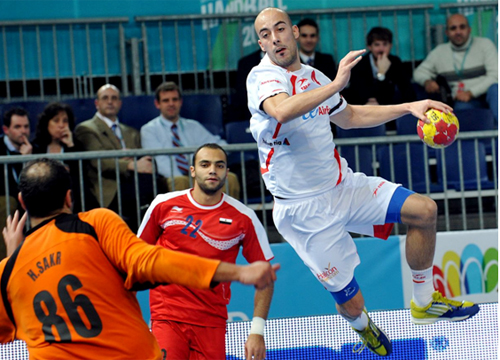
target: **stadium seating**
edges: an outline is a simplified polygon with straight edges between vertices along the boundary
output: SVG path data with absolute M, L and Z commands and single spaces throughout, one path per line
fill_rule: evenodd
M 205 126 L 205 128 L 214 134 L 225 138 L 223 119 L 223 114 L 222 101 L 220 95 L 213 95 L 201 94 L 199 95 L 193 95 L 183 96 L 183 104 L 180 115 L 185 118 L 194 119 L 198 121 Z
M 358 161 L 356 161 L 356 147 L 350 146 L 339 146 L 338 149 L 341 156 L 346 159 L 348 165 L 353 171 L 358 172 L 362 172 L 367 175 L 372 176 L 376 174 L 374 170 L 373 163 L 373 152 L 371 146 L 358 146 Z
M 417 133 L 417 122 L 418 120 L 411 114 L 407 114 L 395 120 L 396 122 L 396 131 L 397 135 L 416 135 Z
M 429 192 L 439 192 L 443 190 L 442 185 L 431 182 L 430 169 L 427 163 L 426 167 L 424 151 L 428 150 L 424 144 L 416 143 L 409 143 L 409 152 L 406 144 L 394 144 L 392 153 L 393 161 L 394 179 L 391 175 L 391 161 L 390 150 L 389 146 L 378 149 L 377 156 L 379 164 L 380 176 L 391 181 L 402 184 L 405 187 L 419 193 L 427 193 L 427 177 L 429 185 Z M 408 173 L 408 154 L 410 163 L 410 173 Z
M 460 139 L 445 149 L 440 150 L 436 150 L 438 177 L 438 183 L 444 185 L 444 179 L 443 170 L 446 170 L 446 183 L 447 187 L 461 192 L 460 165 L 459 161 L 462 161 L 463 177 L 463 190 L 478 190 L 478 179 L 482 189 L 490 189 L 494 188 L 494 183 L 488 179 L 487 170 L 485 145 L 481 142 L 477 141 L 477 153 L 476 155 L 475 142 L 471 140 L 460 141 Z M 461 144 L 461 156 L 459 156 L 459 144 Z M 476 172 L 476 166 L 479 166 L 479 173 Z M 442 152 L 444 152 L 444 161 L 443 163 Z

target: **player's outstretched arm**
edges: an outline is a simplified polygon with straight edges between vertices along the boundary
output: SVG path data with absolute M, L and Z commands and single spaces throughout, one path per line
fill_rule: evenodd
M 265 261 L 258 261 L 251 264 L 243 266 L 224 262 L 221 262 L 217 268 L 211 281 L 220 282 L 224 282 L 237 281 L 246 285 L 253 285 L 258 289 L 263 289 L 272 284 L 277 279 L 276 272 L 280 267 L 279 263 L 272 265 Z

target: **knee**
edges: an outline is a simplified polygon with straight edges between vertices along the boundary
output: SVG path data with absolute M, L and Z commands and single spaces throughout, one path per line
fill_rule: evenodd
M 428 197 L 423 197 L 422 205 L 421 203 L 420 206 L 420 220 L 422 224 L 422 225 L 427 226 L 435 225 L 437 222 L 437 216 L 438 210 L 437 205 L 435 201 Z

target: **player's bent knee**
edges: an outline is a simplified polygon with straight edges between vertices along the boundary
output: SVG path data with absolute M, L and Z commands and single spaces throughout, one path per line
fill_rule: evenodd
M 414 194 L 411 196 L 409 196 L 402 209 L 401 218 L 403 223 L 410 226 L 423 227 L 428 227 L 433 225 L 437 223 L 437 216 L 438 210 L 437 205 L 434 200 L 426 196 L 418 194 Z

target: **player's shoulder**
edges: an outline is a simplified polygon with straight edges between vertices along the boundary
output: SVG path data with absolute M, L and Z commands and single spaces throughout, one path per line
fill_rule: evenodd
M 191 189 L 175 191 L 157 195 L 153 201 L 150 206 L 151 209 L 154 209 L 160 206 L 173 206 L 180 202 L 189 202 L 187 195 L 191 190 Z

